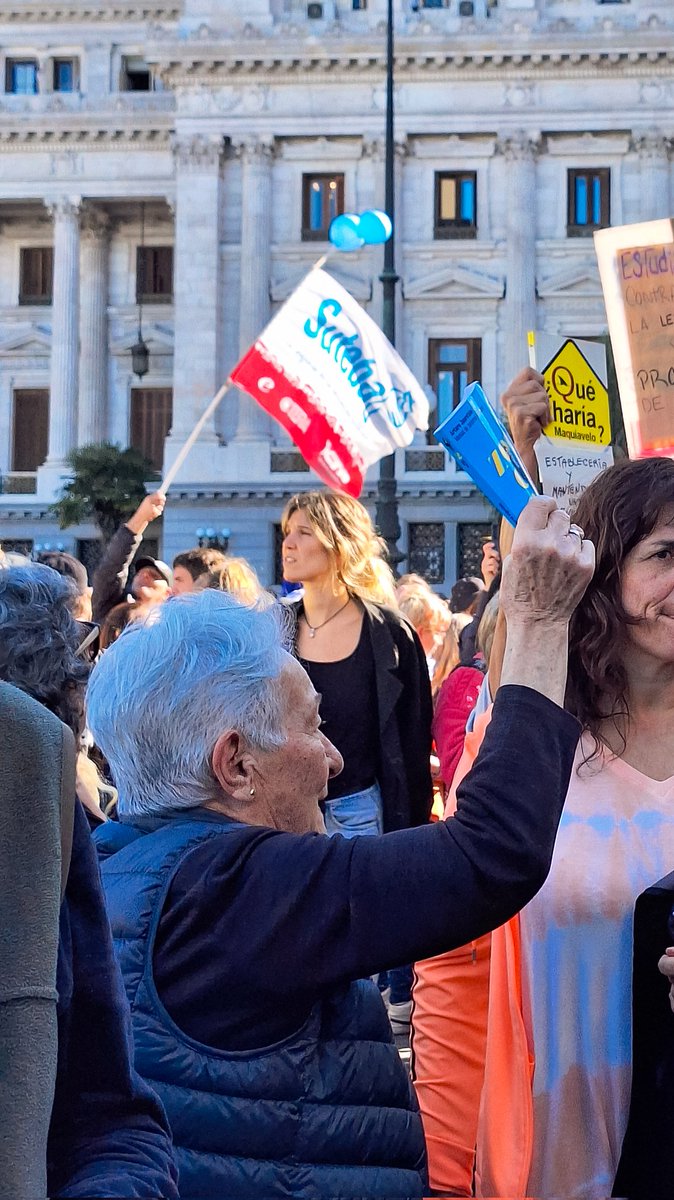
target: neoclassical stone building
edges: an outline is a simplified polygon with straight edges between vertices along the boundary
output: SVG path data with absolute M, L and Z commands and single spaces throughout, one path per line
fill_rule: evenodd
M 157 464 L 168 463 L 239 355 L 324 249 L 331 214 L 383 204 L 384 50 L 386 0 L 4 0 L 0 12 L 0 537 L 5 544 L 59 542 L 86 554 L 95 530 L 85 526 L 59 533 L 48 511 L 72 446 L 103 439 L 140 446 Z M 398 346 L 443 415 L 468 379 L 478 377 L 493 398 L 526 360 L 527 327 L 584 336 L 604 333 L 605 320 L 590 234 L 598 225 L 669 216 L 674 125 L 674 7 L 665 0 L 395 0 Z M 246 397 L 232 391 L 172 487 L 162 530 L 153 531 L 166 558 L 196 541 L 197 529 L 230 530 L 230 549 L 249 556 L 268 583 L 275 579 L 278 517 L 287 494 L 312 484 L 286 437 Z M 491 516 L 472 486 L 424 436 L 397 463 L 403 550 L 442 587 L 474 565 L 475 553 Z M 333 259 L 329 268 L 377 318 L 381 311 L 381 248 Z M 138 337 L 139 316 L 151 357 L 142 379 L 133 373 L 131 350 Z M 374 499 L 374 472 L 364 499 Z

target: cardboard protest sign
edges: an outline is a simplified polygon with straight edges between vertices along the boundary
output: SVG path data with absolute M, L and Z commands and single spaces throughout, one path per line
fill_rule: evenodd
M 570 508 L 596 476 L 613 463 L 605 349 L 601 344 L 545 334 L 530 332 L 529 337 L 530 361 L 543 375 L 550 402 L 552 419 L 534 447 L 544 493 L 556 499 L 560 507 Z
M 303 456 L 323 480 L 331 486 L 357 497 L 360 493 L 366 468 L 399 447 L 409 445 L 416 429 L 428 428 L 429 401 L 419 383 L 372 319 L 328 273 L 316 267 L 306 277 L 230 374 L 231 382 L 243 388 L 287 430 Z
M 615 362 L 626 435 L 630 456 L 674 455 L 674 225 L 669 219 L 597 231 L 594 236 Z
M 467 472 L 493 506 L 514 526 L 529 498 L 537 493 L 507 431 L 491 406 L 479 384 L 475 382 L 466 388 L 462 401 L 435 431 L 434 435 L 454 457 L 458 467 Z

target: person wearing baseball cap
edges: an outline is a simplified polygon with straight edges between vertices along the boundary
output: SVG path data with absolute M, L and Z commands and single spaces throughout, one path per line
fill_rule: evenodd
M 134 561 L 134 573 L 131 585 L 131 594 L 137 603 L 160 602 L 168 598 L 173 580 L 171 568 L 164 561 L 148 556 L 141 556 Z

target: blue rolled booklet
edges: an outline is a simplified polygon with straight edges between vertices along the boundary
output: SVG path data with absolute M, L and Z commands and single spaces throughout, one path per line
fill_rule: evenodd
M 467 473 L 490 502 L 513 526 L 531 496 L 535 496 L 537 492 L 506 429 L 493 409 L 479 384 L 473 382 L 465 389 L 462 401 L 434 432 L 434 436 L 452 455 L 460 469 Z

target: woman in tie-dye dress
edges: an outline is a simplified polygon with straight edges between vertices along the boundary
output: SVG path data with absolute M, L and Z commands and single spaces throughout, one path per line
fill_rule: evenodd
M 480 1054 L 469 1056 L 461 1042 L 462 1018 L 481 1011 L 474 993 L 464 1015 L 453 988 L 451 1009 L 441 1001 L 439 959 L 421 965 L 413 1045 L 422 1065 L 419 1091 L 427 1135 L 437 1161 L 432 1183 L 459 1176 L 451 1144 L 452 1074 L 459 1073 L 461 1095 L 482 1087 L 476 1162 L 476 1195 L 601 1200 L 611 1194 L 628 1117 L 631 1077 L 631 984 L 633 907 L 639 893 L 674 867 L 674 461 L 664 458 L 620 463 L 599 477 L 580 500 L 573 518 L 597 547 L 597 570 L 571 624 L 567 705 L 584 727 L 548 881 L 520 916 L 492 936 L 488 999 L 482 1002 L 487 1024 L 472 1033 Z M 470 735 L 460 772 L 464 775 L 479 744 L 479 733 Z M 472 1082 L 461 1079 L 461 1059 Z

